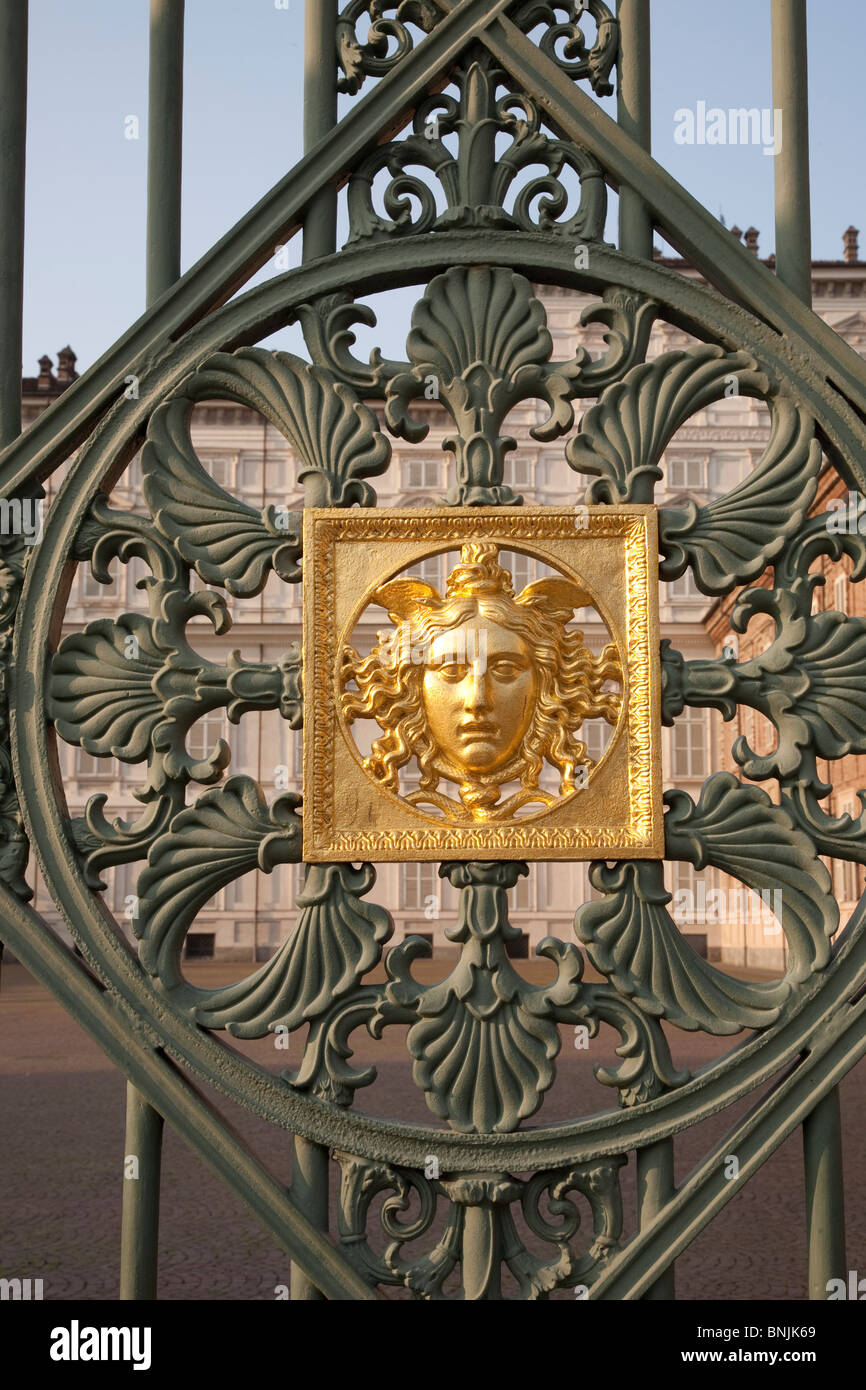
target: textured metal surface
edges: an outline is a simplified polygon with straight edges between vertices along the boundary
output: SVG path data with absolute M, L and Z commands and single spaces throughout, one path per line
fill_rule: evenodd
M 807 1140 L 814 1289 L 840 1258 L 823 1162 L 836 1164 L 833 1086 L 862 1053 L 866 946 L 860 909 L 831 946 L 839 916 L 822 856 L 865 860 L 863 819 L 829 817 L 818 762 L 866 750 L 864 623 L 814 606 L 815 560 L 848 554 L 856 579 L 866 572 L 866 540 L 809 517 L 823 448 L 851 487 L 864 487 L 866 378 L 861 361 L 658 167 L 646 152 L 645 71 L 630 72 L 633 132 L 613 124 L 577 84 L 607 90 L 619 32 L 604 4 L 590 3 L 596 43 L 546 5 L 433 1 L 410 7 L 351 3 L 336 22 L 332 75 L 307 123 L 320 140 L 298 168 L 0 459 L 5 490 L 34 485 L 87 436 L 35 549 L 5 545 L 8 580 L 0 610 L 13 772 L 2 812 L 4 933 L 22 960 L 72 1008 L 135 1085 L 273 1228 L 296 1261 L 294 1297 L 365 1297 L 390 1284 L 425 1299 L 537 1298 L 585 1285 L 591 1298 L 671 1297 L 670 1263 L 820 1101 Z M 274 710 L 295 729 L 303 722 L 300 653 L 291 647 L 276 664 L 204 662 L 185 631 L 193 616 L 230 628 L 222 587 L 242 604 L 269 581 L 320 583 L 310 530 L 274 502 L 256 512 L 215 484 L 195 454 L 189 420 L 200 400 L 239 402 L 258 412 L 290 440 L 308 508 L 354 508 L 372 553 L 378 524 L 373 481 L 389 466 L 389 435 L 419 443 L 427 431 L 415 412 L 431 373 L 453 425 L 454 482 L 436 519 L 461 546 L 500 540 L 521 500 L 503 482 L 506 414 L 521 400 L 541 399 L 549 413 L 534 434 L 559 439 L 576 478 L 575 504 L 612 519 L 631 506 L 650 516 L 669 438 L 698 411 L 736 389 L 767 404 L 771 440 L 750 475 L 725 497 L 657 512 L 662 580 L 688 572 L 708 596 L 744 587 L 732 614 L 735 629 L 766 613 L 775 621 L 774 642 L 754 661 L 688 661 L 667 646 L 661 653 L 661 717 L 674 723 L 687 705 L 757 709 L 776 726 L 777 748 L 761 757 L 741 739 L 732 751 L 743 776 L 715 773 L 697 798 L 667 793 L 663 847 L 669 859 L 720 869 L 753 890 L 779 890 L 788 968 L 780 981 L 744 982 L 696 956 L 671 919 L 660 863 L 630 856 L 592 867 L 596 899 L 577 912 L 575 931 L 604 982 L 588 983 L 576 945 L 548 938 L 538 950 L 553 966 L 551 983 L 531 987 L 509 959 L 508 895 L 525 869 L 516 842 L 496 860 L 496 833 L 482 824 L 473 858 L 441 865 L 461 901 L 451 973 L 431 986 L 412 972 L 426 944 L 410 938 L 389 950 L 380 982 L 368 979 L 394 929 L 387 910 L 369 902 L 373 868 L 331 861 L 309 865 L 296 928 L 271 961 L 231 986 L 195 990 L 183 976 L 182 945 L 202 903 L 241 874 L 301 859 L 304 810 L 292 793 L 270 802 L 253 778 L 228 775 L 225 745 L 193 758 L 186 739 L 203 713 L 222 708 L 235 724 L 253 710 Z M 621 1108 L 545 1128 L 543 1100 L 555 1080 L 561 1025 L 618 1032 L 618 1064 L 597 1074 Z M 383 1121 L 356 1104 L 376 1069 L 352 1065 L 351 1032 L 405 1026 L 414 1079 L 442 1128 Z M 82 822 L 68 820 L 56 768 L 55 739 L 144 768 L 138 822 L 110 825 L 97 799 Z M 235 1142 L 163 1053 L 229 1097 L 298 1135 L 293 1192 L 288 1197 Z M 135 556 L 148 566 L 148 612 L 101 620 L 55 644 L 72 567 L 86 563 L 99 581 Z M 605 356 L 557 363 L 533 281 L 592 291 L 599 299 L 583 320 L 608 330 Z M 741 1162 L 731 1181 L 717 1149 L 675 1190 L 670 1138 L 777 1079 L 724 1144 Z M 623 242 L 642 253 L 650 217 L 730 298 L 602 243 L 606 184 L 629 183 Z M 376 322 L 362 296 L 402 284 L 418 286 L 404 360 L 352 357 L 352 324 Z M 54 898 L 102 992 L 23 904 L 24 824 Z M 674 1067 L 661 1024 L 739 1038 L 739 1047 L 694 1076 Z M 103 869 L 139 860 L 137 950 L 131 950 L 101 899 Z M 217 1035 L 259 1037 L 307 1028 L 296 1067 L 278 1077 L 253 1066 Z M 217 306 L 303 218 L 309 208 L 304 266 Z M 141 447 L 148 517 L 111 510 L 102 495 Z M 637 1149 L 641 1228 L 624 1244 L 618 1170 Z M 251 346 L 293 319 L 301 322 L 312 361 Z M 693 333 L 699 344 L 646 361 L 650 329 L 660 319 Z M 325 1237 L 329 1148 L 340 1175 L 339 1251 Z M 338 61 L 345 91 L 370 90 L 328 138 Z M 372 560 L 352 579 L 353 603 L 394 583 Z M 333 250 L 334 186 L 347 182 L 348 244 Z M 339 691 L 337 661 L 315 625 L 306 635 Z M 393 518 L 417 560 L 426 519 Z M 138 400 L 115 400 L 120 369 L 140 375 Z M 512 200 L 513 179 L 532 163 L 547 170 Z M 624 35 L 640 34 L 643 7 L 622 4 Z M 565 217 L 563 169 L 578 179 L 577 210 Z M 440 204 L 409 168 L 421 163 L 443 189 Z M 652 750 L 652 720 L 644 714 L 635 741 Z M 385 176 L 384 218 L 376 210 L 371 184 Z M 594 401 L 575 428 L 574 400 Z M 307 762 L 327 734 L 307 739 Z
M 305 512 L 305 728 L 304 855 L 311 860 L 475 857 L 479 851 L 517 859 L 592 858 L 603 852 L 659 857 L 663 852 L 659 751 L 659 688 L 655 514 L 650 508 L 553 509 L 549 508 Z M 523 642 L 524 682 L 535 681 L 523 724 L 513 702 L 513 683 L 504 683 L 487 717 L 492 731 L 491 759 L 503 729 L 503 762 L 472 768 L 449 720 L 450 690 L 466 718 L 467 689 L 445 685 L 422 660 L 427 629 L 440 632 L 443 653 L 457 643 L 476 650 L 475 667 L 493 668 L 495 641 Z M 448 588 L 448 609 L 428 586 L 393 577 L 431 551 L 467 549 Z M 536 556 L 560 577 L 539 580 L 514 597 L 509 574 L 497 565 L 490 549 L 513 547 Z M 366 605 L 385 606 L 397 626 L 364 661 L 351 646 L 351 634 Z M 567 626 L 576 609 L 594 606 L 611 638 L 596 658 Z M 611 727 L 610 744 L 597 768 L 589 765 L 579 731 L 583 718 L 605 717 Z M 370 758 L 362 762 L 352 731 L 373 712 L 385 735 Z M 400 797 L 397 770 L 414 756 L 413 747 L 422 749 L 417 766 L 429 769 L 418 790 Z M 538 778 L 544 758 L 560 773 L 559 793 L 540 790 Z M 455 612 L 472 614 L 470 633 L 448 627 Z M 472 569 L 473 547 L 486 546 L 486 565 Z M 481 606 L 470 596 L 473 583 L 485 588 Z M 423 620 L 414 613 L 418 600 L 425 603 Z M 500 806 L 501 788 L 516 783 Z

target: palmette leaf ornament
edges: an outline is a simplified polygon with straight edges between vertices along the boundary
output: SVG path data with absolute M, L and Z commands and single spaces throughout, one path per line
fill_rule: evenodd
M 866 751 L 866 622 L 829 609 L 809 617 L 800 602 L 807 589 L 796 595 L 785 589 L 755 588 L 741 593 L 731 613 L 731 627 L 741 633 L 755 614 L 768 614 L 776 623 L 776 640 L 749 662 L 702 660 L 687 662 L 665 642 L 662 651 L 663 689 L 663 717 L 670 724 L 685 705 L 716 707 L 728 721 L 742 704 L 757 709 L 772 723 L 778 735 L 775 748 L 766 755 L 755 754 L 744 735 L 737 738 L 731 752 L 749 779 L 803 780 L 807 772 L 803 757 L 834 759 Z M 813 771 L 812 786 L 823 785 Z
M 143 493 L 159 530 L 206 583 L 222 586 L 235 597 L 250 597 L 262 591 L 271 569 L 290 583 L 299 579 L 300 538 L 297 518 L 270 505 L 260 512 L 228 494 L 211 477 L 199 460 L 190 440 L 191 399 L 174 397 L 153 412 L 142 454 Z
M 213 894 L 253 868 L 271 872 L 276 864 L 299 862 L 301 843 L 301 823 L 295 812 L 301 798 L 292 793 L 283 794 L 269 808 L 259 785 L 247 776 L 233 776 L 220 788 L 210 788 L 194 804 L 175 815 L 167 833 L 159 837 L 151 847 L 137 887 L 138 911 L 133 923 L 140 942 L 140 959 L 150 974 L 157 976 L 168 991 L 184 988 L 181 961 L 184 939 L 198 912 Z M 192 997 L 200 995 L 198 990 L 189 990 Z
M 584 904 L 575 916 L 575 930 L 594 966 L 625 996 L 651 1017 L 663 1019 L 686 1031 L 702 1030 L 715 1035 L 733 1034 L 744 1028 L 763 1028 L 774 1022 L 789 992 L 788 984 L 779 981 L 751 983 L 731 978 L 702 959 L 682 936 L 666 908 L 673 896 L 665 890 L 662 864 L 651 861 L 627 861 L 611 867 L 596 862 L 590 870 L 590 881 L 605 899 Z
M 225 1028 L 233 1037 L 259 1037 L 280 1026 L 292 1031 L 304 1024 L 329 1017 L 337 1001 L 348 1000 L 353 1028 L 369 1015 L 366 997 L 356 998 L 356 988 L 364 975 L 378 963 L 383 945 L 393 934 L 393 922 L 385 908 L 361 901 L 376 881 L 372 865 L 321 864 L 308 866 L 305 888 L 296 901 L 300 910 L 296 926 L 273 958 L 259 971 L 248 978 L 211 992 L 205 1001 L 199 990 L 195 1016 L 200 1025 L 213 1029 Z
M 224 399 L 246 405 L 270 421 L 284 435 L 301 462 L 297 480 L 306 485 L 306 506 L 374 506 L 376 493 L 364 479 L 382 474 L 388 467 L 391 445 L 378 429 L 376 415 L 358 400 L 353 391 L 324 367 L 311 364 L 288 352 L 273 352 L 258 348 L 243 348 L 233 353 L 215 353 L 184 385 L 191 400 Z
M 788 397 L 778 395 L 770 400 L 771 436 L 763 456 L 752 471 L 731 492 L 703 507 L 690 500 L 678 508 L 662 508 L 659 513 L 660 577 L 664 580 L 675 580 L 690 566 L 703 593 L 722 594 L 757 577 L 803 525 L 815 495 L 822 450 L 814 435 L 814 420 Z
M 406 348 L 414 369 L 389 381 L 385 418 L 393 434 L 414 442 L 425 438 L 429 425 L 411 419 L 409 404 L 432 390 L 454 419 L 458 433 L 443 440 L 443 447 L 455 454 L 456 481 L 444 499 L 450 505 L 517 505 L 522 499 L 503 483 L 504 456 L 517 445 L 513 438 L 500 435 L 501 424 L 513 406 L 524 399 L 537 398 L 547 402 L 550 417 L 530 432 L 550 439 L 570 428 L 575 417 L 571 401 L 577 393 L 577 366 L 571 375 L 562 364 L 549 365 L 552 344 L 544 308 L 526 277 L 506 269 L 477 266 L 455 267 L 432 280 L 414 310 Z
M 258 512 L 227 493 L 213 481 L 197 457 L 190 438 L 190 419 L 194 403 L 212 399 L 229 400 L 252 408 L 271 422 L 287 439 L 300 460 L 299 481 L 306 483 L 306 504 L 331 506 L 372 505 L 376 494 L 363 479 L 386 470 L 391 447 L 378 430 L 375 415 L 323 366 L 313 366 L 289 353 L 252 348 L 214 355 L 153 415 L 142 455 L 143 491 L 157 526 L 206 582 L 223 586 L 234 596 L 249 597 L 261 592 L 271 569 L 289 583 L 300 580 L 300 519 L 278 498 Z
M 513 969 L 504 945 L 519 934 L 508 922 L 506 892 L 526 866 L 516 863 L 448 864 L 440 869 L 461 892 L 459 922 L 445 934 L 462 945 L 461 957 L 451 974 L 439 984 L 424 987 L 411 977 L 412 959 L 428 952 L 426 943 L 411 937 L 388 953 L 386 964 L 389 982 L 378 1026 L 415 1019 L 406 1043 L 415 1060 L 413 1074 L 432 1111 L 461 1132 L 508 1132 L 537 1110 L 554 1077 L 554 1060 L 561 1046 L 555 1011 L 573 1003 L 579 995 L 583 960 L 575 948 L 549 938 L 539 946 L 538 953 L 554 961 L 558 972 L 552 985 L 531 986 Z
M 293 728 L 300 725 L 300 653 L 297 642 L 276 665 L 245 662 L 237 651 L 230 654 L 225 667 L 206 661 L 185 640 L 186 622 L 202 612 L 213 619 L 218 634 L 230 623 L 221 597 L 212 593 L 190 593 L 155 581 L 151 594 L 156 615 L 124 614 L 116 621 L 101 619 L 64 638 L 52 660 L 46 702 L 47 710 L 62 738 L 98 757 L 113 757 L 132 763 L 149 759 L 147 790 L 161 791 L 170 780 L 209 782 L 218 780 L 229 760 L 229 746 L 220 738 L 204 758 L 193 757 L 187 752 L 186 738 L 196 721 L 208 712 L 225 707 L 228 719 L 236 724 L 246 711 L 278 709 Z
M 828 964 L 831 938 L 838 924 L 838 907 L 831 893 L 831 880 L 811 841 L 788 810 L 773 803 L 762 789 L 742 784 L 730 773 L 719 773 L 706 781 L 698 805 L 683 791 L 667 791 L 666 851 L 669 858 L 684 859 L 700 870 L 710 864 L 734 877 L 759 894 L 766 917 L 778 912 L 778 929 L 784 931 L 788 944 L 788 968 L 783 980 L 751 983 L 733 979 L 698 956 L 683 938 L 666 908 L 672 895 L 665 890 L 661 863 L 627 862 L 612 867 L 593 865 L 590 880 L 607 898 L 583 905 L 575 917 L 575 931 L 596 968 L 645 1012 L 687 1030 L 701 1029 L 712 1034 L 732 1034 L 744 1028 L 766 1028 L 776 1020 L 792 989 Z
M 602 241 L 608 200 L 601 165 L 581 146 L 553 138 L 543 127 L 544 119 L 540 106 L 523 92 L 496 93 L 510 79 L 483 52 L 454 74 L 460 100 L 439 92 L 421 102 L 415 113 L 412 134 L 380 146 L 360 166 L 349 181 L 347 199 L 350 227 L 347 244 L 453 228 L 493 229 L 518 228 L 549 233 L 584 243 Z M 375 212 L 373 197 L 377 176 L 387 169 L 391 177 L 381 196 L 387 219 Z M 562 174 L 567 169 L 580 183 L 578 208 L 568 217 L 570 195 Z M 409 170 L 427 169 L 437 180 L 446 205 L 440 212 L 431 184 Z M 507 148 L 495 154 L 500 136 L 511 140 Z M 455 155 L 444 137 L 456 137 L 457 149 Z M 520 176 L 531 170 L 534 176 L 520 186 Z
M 669 857 L 686 860 L 699 870 L 710 864 L 742 882 L 774 906 L 779 903 L 781 923 L 788 945 L 788 962 L 785 980 L 792 985 L 800 984 L 825 967 L 830 959 L 830 941 L 839 924 L 839 908 L 832 892 L 832 879 L 809 837 L 797 825 L 789 810 L 772 802 L 761 788 L 745 785 L 730 773 L 717 773 L 705 782 L 697 806 L 684 791 L 666 791 L 666 850 Z
M 752 356 L 744 352 L 728 352 L 716 345 L 703 345 L 693 348 L 673 351 L 631 368 L 622 380 L 606 388 L 598 401 L 581 419 L 578 432 L 566 445 L 566 460 L 575 471 L 593 475 L 596 480 L 587 488 L 586 499 L 591 504 L 651 503 L 655 483 L 663 475 L 658 463 L 670 439 L 693 414 L 724 395 L 730 381 L 737 381 L 739 394 L 766 397 L 770 383 Z

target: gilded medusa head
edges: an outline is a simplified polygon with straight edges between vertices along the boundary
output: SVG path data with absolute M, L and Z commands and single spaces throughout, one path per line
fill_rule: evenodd
M 448 577 L 445 598 L 429 584 L 413 579 L 393 580 L 376 589 L 372 600 L 387 611 L 395 629 L 384 634 L 366 659 L 347 645 L 343 654 L 341 706 L 347 725 L 358 719 L 374 719 L 383 731 L 364 762 L 365 770 L 384 787 L 398 793 L 400 770 L 414 758 L 420 771 L 420 784 L 404 798 L 413 804 L 434 806 L 449 819 L 466 823 L 507 819 L 528 802 L 551 806 L 583 785 L 593 764 L 578 734 L 584 720 L 599 717 L 614 725 L 622 702 L 622 671 L 615 645 L 609 644 L 596 658 L 584 644 L 582 632 L 568 628 L 576 609 L 592 603 L 585 589 L 561 576 L 532 582 L 515 597 L 511 574 L 498 563 L 499 544 L 475 541 L 461 547 L 461 560 Z M 558 796 L 538 786 L 545 761 L 559 773 Z M 442 779 L 459 787 L 459 802 L 437 790 Z M 504 786 L 519 781 L 519 790 L 501 800 Z

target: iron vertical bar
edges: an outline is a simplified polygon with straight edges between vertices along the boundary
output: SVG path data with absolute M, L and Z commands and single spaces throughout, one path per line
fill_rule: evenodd
M 620 44 L 617 65 L 617 120 L 621 128 L 649 153 L 651 149 L 651 73 L 649 0 L 618 0 L 617 15 L 620 28 Z M 673 1140 L 665 1139 L 636 1151 L 636 1170 L 639 1222 L 642 1229 L 648 1225 L 675 1193 Z M 622 183 L 619 190 L 619 239 L 621 252 L 646 259 L 652 259 L 653 226 L 647 205 L 629 184 Z M 672 1300 L 675 1296 L 675 1276 L 672 1264 L 643 1295 L 646 1300 Z
M 156 1298 L 158 1267 L 158 1239 L 163 1118 L 129 1081 L 127 1082 L 126 1125 L 121 1236 L 121 1263 L 120 1300 L 152 1300 Z
M 146 266 L 146 296 L 148 308 L 165 293 L 180 276 L 182 117 L 184 0 L 150 0 Z M 161 1158 L 163 1118 L 128 1081 L 127 1088 L 125 1166 L 133 1156 L 137 1162 L 137 1177 L 124 1172 L 121 1243 L 121 1300 L 155 1300 L 157 1291 Z
M 639 1224 L 641 1230 L 647 1228 L 675 1194 L 673 1141 L 669 1137 L 636 1151 L 636 1169 Z M 673 1262 L 644 1293 L 643 1298 L 650 1301 L 675 1299 L 675 1274 Z
M 295 1135 L 292 1183 L 290 1194 L 295 1205 L 314 1226 L 323 1233 L 327 1233 L 329 1221 L 329 1153 L 326 1147 Z M 297 1264 L 293 1263 L 291 1271 L 291 1299 L 299 1301 L 320 1301 L 325 1296 Z
M 809 155 L 806 0 L 771 0 L 773 101 L 774 109 L 775 245 L 777 277 L 807 305 L 811 305 L 811 233 Z
M 337 122 L 336 0 L 305 0 L 305 70 L 303 118 L 304 147 L 306 154 L 333 129 Z M 304 218 L 303 241 L 303 258 L 305 262 L 333 252 L 336 248 L 337 192 L 335 184 L 328 184 L 310 202 Z
M 776 275 L 807 305 L 811 305 L 811 237 L 806 0 L 771 0 L 774 126 Z M 841 1113 L 838 1087 L 834 1087 L 802 1122 L 803 1139 L 809 1299 L 821 1301 L 827 1298 L 827 1283 L 832 1278 L 845 1278 L 846 1268 Z
M 184 0 L 151 0 L 150 14 L 148 133 L 146 291 L 148 308 L 180 278 L 182 135 Z
M 0 0 L 0 177 L 3 214 L 0 220 L 0 449 L 12 442 L 21 432 L 21 401 L 25 187 L 28 23 L 27 0 Z
M 827 1300 L 829 1280 L 841 1278 L 847 1289 L 841 1118 L 841 1110 L 838 1086 L 834 1086 L 805 1119 L 803 1128 L 808 1266 L 808 1296 L 811 1301 Z
M 621 128 L 649 153 L 651 149 L 651 77 L 649 0 L 618 0 L 617 15 L 620 30 L 619 51 L 617 63 L 617 120 Z M 653 227 L 647 205 L 629 185 L 622 184 L 619 191 L 619 235 L 620 251 L 649 260 L 652 256 Z
M 307 153 L 334 128 L 337 122 L 336 0 L 305 0 L 304 148 Z M 317 1229 L 327 1233 L 329 1222 L 329 1154 L 327 1148 L 297 1135 L 294 1140 L 294 1155 L 291 1194 L 298 1207 Z M 302 255 L 305 263 L 336 251 L 337 185 L 326 185 L 310 202 L 304 218 Z M 291 1274 L 291 1299 L 301 1301 L 319 1301 L 323 1294 L 297 1264 L 293 1264 Z M 321 479 L 310 476 L 305 487 L 305 505 L 325 505 L 325 497 L 320 495 Z

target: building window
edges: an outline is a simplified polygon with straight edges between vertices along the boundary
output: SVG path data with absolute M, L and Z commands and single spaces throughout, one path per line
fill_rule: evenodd
M 213 750 L 218 740 L 226 736 L 225 710 L 215 710 L 207 713 L 192 726 L 186 737 L 186 747 L 190 757 L 199 761 L 205 759 Z
M 536 566 L 534 560 L 527 555 L 517 552 L 513 552 L 502 562 L 505 568 L 510 569 L 512 576 L 515 594 L 519 594 L 524 588 L 536 578 Z
M 111 758 L 96 758 L 80 747 L 75 749 L 75 756 L 74 765 L 76 778 L 83 779 L 98 777 L 103 779 L 112 778 L 116 775 L 116 765 Z
M 439 884 L 437 866 L 433 863 L 408 863 L 400 865 L 400 906 L 404 909 L 422 911 L 429 905 L 429 900 L 433 899 L 438 905 L 439 899 Z
M 407 573 L 439 590 L 441 587 L 442 555 L 436 555 L 424 559 L 410 569 Z
M 203 465 L 210 474 L 215 483 L 228 490 L 232 489 L 234 482 L 234 457 L 229 455 L 200 455 L 201 461 Z
M 214 957 L 215 933 L 199 932 L 192 932 L 186 937 L 184 955 L 186 959 L 199 958 L 210 958 Z
M 606 747 L 609 731 L 609 727 L 605 721 L 598 719 L 586 722 L 580 727 L 579 736 L 586 744 L 588 757 L 594 764 L 599 761 Z
M 705 460 L 674 457 L 668 461 L 667 468 L 667 479 L 668 487 L 673 490 L 700 491 L 707 489 L 707 465 Z
M 253 493 L 260 494 L 263 487 L 263 456 L 259 453 L 243 454 L 238 462 L 237 473 L 238 491 L 245 493 Z
M 112 597 L 112 590 L 104 585 L 94 577 L 89 562 L 79 566 L 79 594 L 82 601 L 98 600 Z
M 840 573 L 835 578 L 833 584 L 833 605 L 835 610 L 847 615 L 849 602 L 848 593 L 848 578 L 846 573 Z
M 136 893 L 138 878 L 145 865 L 142 861 L 134 861 L 114 866 L 113 906 L 116 916 L 122 920 L 128 922 L 131 928 L 137 912 Z
M 857 863 L 847 860 L 836 861 L 835 884 L 836 895 L 840 903 L 849 904 L 857 903 L 859 897 Z
M 520 876 L 510 894 L 512 911 L 531 911 L 535 909 L 535 872 L 531 871 L 529 876 Z
M 503 463 L 503 484 L 513 487 L 522 487 L 531 488 L 533 484 L 533 475 L 532 460 L 525 456 L 507 457 Z
M 404 484 L 406 488 L 417 489 L 437 489 L 441 487 L 441 461 L 437 459 L 419 459 L 413 458 L 406 461 L 404 468 Z
M 675 778 L 703 778 L 707 775 L 708 751 L 708 726 L 704 711 L 686 707 L 676 721 L 672 730 L 673 774 Z
M 687 569 L 681 576 L 667 584 L 668 596 L 671 601 L 684 599 L 693 600 L 705 600 L 697 586 L 694 575 L 691 569 Z
M 669 890 L 673 895 L 673 899 L 667 909 L 682 930 L 687 930 L 692 927 L 707 925 L 707 895 L 711 888 L 704 877 L 698 874 L 690 863 L 679 861 L 671 861 L 666 866 L 666 874 L 669 884 Z M 718 900 L 713 898 L 710 904 L 711 909 Z

